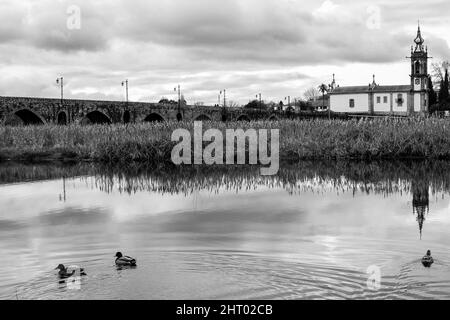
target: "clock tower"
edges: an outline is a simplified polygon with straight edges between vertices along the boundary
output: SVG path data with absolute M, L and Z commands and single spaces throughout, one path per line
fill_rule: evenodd
M 411 86 L 411 91 L 410 102 L 408 105 L 408 113 L 412 114 L 415 113 L 424 113 L 428 112 L 429 95 L 428 94 L 428 81 L 429 77 L 428 70 L 428 48 L 423 45 L 425 41 L 422 37 L 420 28 L 420 24 L 418 27 L 417 35 L 414 41 L 415 46 L 411 46 Z

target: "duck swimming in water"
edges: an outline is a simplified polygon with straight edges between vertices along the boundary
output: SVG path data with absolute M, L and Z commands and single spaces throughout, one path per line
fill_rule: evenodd
M 421 261 L 424 266 L 428 268 L 431 267 L 431 266 L 434 262 L 434 260 L 431 255 L 431 251 L 429 250 L 428 250 L 426 255 L 422 258 L 422 261 Z
M 116 257 L 115 264 L 119 266 L 136 266 L 136 259 L 133 258 L 128 256 L 123 256 L 121 252 L 117 252 L 115 256 Z
M 62 279 L 66 279 L 70 277 L 75 275 L 80 276 L 85 276 L 87 275 L 84 270 L 84 268 L 82 268 L 75 266 L 70 266 L 66 268 L 63 264 L 59 264 L 55 269 L 55 270 L 59 270 L 58 272 L 58 276 Z

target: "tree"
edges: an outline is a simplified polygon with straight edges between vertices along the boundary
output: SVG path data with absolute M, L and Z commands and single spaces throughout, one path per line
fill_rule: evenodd
M 449 79 L 448 70 L 447 68 L 445 72 L 444 83 L 444 88 L 443 97 L 443 101 L 447 101 L 449 97 Z
M 449 87 L 448 70 L 446 70 L 444 76 L 444 78 L 442 79 L 440 84 L 439 101 L 441 104 L 447 101 L 449 97 Z
M 428 78 L 428 83 L 429 103 L 429 113 L 432 114 L 436 112 L 437 111 L 439 111 L 438 98 L 436 91 L 434 90 L 434 86 L 432 81 L 432 77 L 430 75 Z
M 304 96 L 307 101 L 311 100 L 315 100 L 320 94 L 319 90 L 317 88 L 313 87 L 308 89 L 304 92 Z
M 321 84 L 318 88 L 319 90 L 322 94 L 322 103 L 324 109 L 325 106 L 325 94 L 328 90 L 328 86 L 325 84 Z M 329 118 L 331 118 L 331 115 L 330 108 L 328 108 L 329 114 Z
M 448 61 L 442 61 L 444 62 L 433 63 L 432 66 L 433 73 L 432 75 L 436 80 L 438 82 L 443 81 L 445 72 L 447 71 L 450 64 Z
M 257 100 L 253 100 L 248 103 L 248 104 L 243 107 L 245 108 L 254 109 L 258 109 L 259 107 L 259 101 Z
M 232 108 L 237 108 L 242 106 L 239 103 L 232 100 L 229 100 L 227 103 L 227 107 Z
M 299 100 L 298 105 L 300 110 L 303 111 L 313 111 L 313 109 L 310 103 L 306 102 L 308 101 Z
M 431 76 L 429 76 L 428 79 L 429 98 L 429 103 L 430 107 L 436 104 L 437 102 L 437 94 L 434 88 Z
M 161 104 L 177 104 L 177 102 L 173 100 L 170 100 L 165 97 L 162 97 L 159 102 Z

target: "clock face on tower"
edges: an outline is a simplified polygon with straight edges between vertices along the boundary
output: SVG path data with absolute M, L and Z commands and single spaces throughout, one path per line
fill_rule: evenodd
M 420 85 L 420 79 L 415 79 L 415 83 L 416 85 Z

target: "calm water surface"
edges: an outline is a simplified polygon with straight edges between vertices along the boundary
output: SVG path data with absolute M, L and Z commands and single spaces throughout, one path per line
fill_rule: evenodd
M 277 177 L 264 178 L 258 175 L 258 168 L 187 168 L 172 170 L 151 170 L 143 168 L 106 168 L 82 164 L 68 166 L 5 164 L 0 165 L 0 251 L 5 263 L 0 270 L 0 298 L 5 299 L 353 299 L 450 299 L 450 218 L 448 193 L 450 189 L 450 163 L 304 163 L 284 166 Z M 79 283 L 59 283 L 54 270 L 59 263 L 84 266 L 88 275 Z M 138 258 L 138 268 L 118 270 L 114 265 L 114 255 L 117 250 Z M 367 268 L 377 266 L 381 271 L 381 288 L 372 291 L 367 285 Z M 430 248 L 436 261 L 430 270 L 421 266 L 420 259 Z

